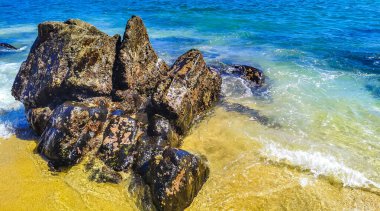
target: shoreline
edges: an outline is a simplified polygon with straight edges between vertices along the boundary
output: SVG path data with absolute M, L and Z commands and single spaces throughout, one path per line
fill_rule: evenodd
M 309 172 L 301 171 L 295 167 L 268 162 L 260 156 L 259 151 L 261 144 L 234 133 L 233 128 L 226 127 L 222 119 L 229 113 L 218 110 L 194 127 L 189 135 L 185 139 L 182 148 L 191 152 L 205 155 L 208 159 L 208 163 L 210 167 L 210 177 L 191 205 L 185 210 L 216 209 L 225 209 L 237 207 L 244 209 L 267 209 L 284 208 L 292 210 L 313 209 L 346 209 L 353 208 L 369 210 L 376 210 L 380 208 L 380 198 L 379 194 L 356 188 L 344 187 L 325 178 L 316 177 Z M 62 172 L 54 175 L 49 171 L 45 160 L 34 152 L 36 145 L 36 141 L 24 141 L 12 136 L 9 140 L 0 139 L 0 161 L 9 160 L 0 164 L 3 170 L 0 176 L 5 180 L 0 188 L 4 194 L 1 198 L 6 201 L 3 208 L 22 208 L 22 201 L 33 202 L 35 208 L 46 210 L 54 206 L 62 208 L 77 208 L 79 204 L 83 209 L 100 208 L 111 210 L 126 208 L 134 210 L 138 209 L 134 203 L 128 190 L 129 179 L 118 185 L 92 182 L 88 180 L 88 174 L 84 171 L 84 161 L 71 168 L 69 172 Z M 18 185 L 10 187 L 6 186 L 11 182 Z M 9 174 L 10 171 L 16 172 L 18 176 Z M 37 200 L 44 196 L 46 200 Z M 223 131 L 218 137 L 214 135 Z M 31 190 L 26 192 L 24 187 Z

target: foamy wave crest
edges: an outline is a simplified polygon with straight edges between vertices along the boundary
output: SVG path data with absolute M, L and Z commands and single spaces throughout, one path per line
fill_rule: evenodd
M 28 33 L 37 31 L 37 27 L 34 25 L 16 25 L 14 26 L 5 28 L 1 28 L 0 33 L 0 35 L 14 34 L 23 33 Z
M 369 179 L 362 173 L 346 166 L 342 163 L 337 161 L 334 157 L 323 154 L 319 152 L 309 152 L 297 150 L 294 151 L 285 149 L 279 147 L 274 144 L 267 144 L 262 151 L 262 154 L 269 159 L 276 162 L 281 163 L 289 163 L 300 167 L 305 170 L 309 170 L 311 172 L 316 176 L 322 175 L 327 176 L 331 176 L 340 180 L 343 184 L 343 186 L 362 188 L 380 188 L 380 184 L 377 183 Z
M 6 139 L 13 135 L 15 133 L 15 129 L 10 125 L 12 124 L 6 123 L 0 123 L 0 138 Z
M 226 97 L 239 98 L 252 97 L 252 93 L 250 88 L 249 88 L 244 80 L 240 78 L 231 76 L 223 76 L 222 79 L 223 79 L 222 86 L 222 91 L 223 95 L 228 96 Z
M 11 88 L 15 77 L 19 68 L 20 63 L 6 63 L 0 62 L 0 138 L 4 138 L 4 139 L 8 138 L 13 135 L 18 131 L 26 130 L 29 126 L 26 120 L 25 114 L 24 113 L 24 109 L 21 103 L 15 100 L 11 93 Z

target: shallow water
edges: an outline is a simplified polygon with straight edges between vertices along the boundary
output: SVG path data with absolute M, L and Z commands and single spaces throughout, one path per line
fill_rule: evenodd
M 110 34 L 123 33 L 126 21 L 133 14 L 141 16 L 148 28 L 152 43 L 161 58 L 170 63 L 190 48 L 199 48 L 209 64 L 247 64 L 262 68 L 268 77 L 268 89 L 252 90 L 239 79 L 224 75 L 223 80 L 224 103 L 239 103 L 240 109 L 228 109 L 222 104 L 185 139 L 183 148 L 205 155 L 209 159 L 211 170 L 210 179 L 190 208 L 279 209 L 341 209 L 345 208 L 374 209 L 379 208 L 380 164 L 380 1 L 365 0 L 324 2 L 315 0 L 301 1 L 187 1 L 176 2 L 168 1 L 83 1 L 74 3 L 66 1 L 15 1 L 10 2 L 0 1 L 0 42 L 6 42 L 23 49 L 16 51 L 0 51 L 0 177 L 2 181 L 0 198 L 8 207 L 24 201 L 33 202 L 37 208 L 46 209 L 50 206 L 73 208 L 80 193 L 88 192 L 88 204 L 78 208 L 92 208 L 99 200 L 99 208 L 135 207 L 127 200 L 112 205 L 112 194 L 116 199 L 127 198 L 124 186 L 100 185 L 87 182 L 79 167 L 66 174 L 54 176 L 47 172 L 46 163 L 33 152 L 36 143 L 19 139 L 29 139 L 31 135 L 21 106 L 9 93 L 21 62 L 25 59 L 36 36 L 36 27 L 39 22 L 50 20 L 83 19 Z M 64 200 L 55 201 L 53 192 Z M 41 186 L 51 187 L 42 191 Z M 37 189 L 42 192 L 33 195 Z M 107 192 L 106 196 L 101 195 L 102 191 Z M 49 198 L 48 203 L 41 199 Z

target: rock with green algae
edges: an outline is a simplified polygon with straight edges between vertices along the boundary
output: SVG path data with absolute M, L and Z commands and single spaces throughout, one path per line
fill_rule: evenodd
M 123 178 L 120 174 L 106 165 L 101 161 L 95 158 L 92 158 L 85 166 L 85 170 L 90 173 L 89 174 L 89 179 L 96 182 L 101 183 L 114 183 L 116 184 L 121 182 Z

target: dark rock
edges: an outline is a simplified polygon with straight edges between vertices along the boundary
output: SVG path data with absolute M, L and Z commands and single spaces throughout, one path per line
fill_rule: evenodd
M 31 126 L 34 131 L 39 135 L 41 135 L 45 129 L 46 126 L 49 120 L 52 113 L 53 112 L 51 108 L 47 107 L 42 107 L 44 108 L 37 108 L 27 109 L 26 111 L 26 115 L 27 119 Z
M 140 94 L 135 90 L 127 89 L 129 90 L 116 90 L 113 96 L 113 100 L 117 101 L 118 102 L 128 102 L 129 105 L 133 106 L 136 111 L 144 111 L 146 107 L 149 102 L 149 98 L 145 97 Z
M 127 170 L 132 164 L 134 160 L 133 150 L 133 146 L 143 133 L 140 129 L 139 123 L 134 119 L 129 116 L 125 115 L 113 115 L 110 118 L 110 122 L 107 127 L 104 133 L 104 138 L 101 146 L 99 150 L 99 154 L 101 159 L 109 166 L 118 171 Z
M 170 121 L 162 116 L 157 114 L 155 114 L 150 118 L 148 132 L 149 135 L 156 138 L 156 145 L 165 147 L 166 146 L 175 147 L 179 147 L 181 143 L 180 144 L 180 139 L 181 139 L 171 125 Z
M 135 202 L 139 210 L 150 211 L 155 211 L 157 210 L 153 203 L 152 197 L 149 186 L 144 182 L 140 175 L 136 174 L 132 174 L 132 178 L 128 188 L 129 192 L 135 197 L 132 197 L 137 199 Z
M 250 117 L 250 120 L 255 121 L 256 121 L 261 124 L 267 126 L 271 128 L 277 128 L 275 129 L 281 128 L 281 125 L 269 117 L 261 114 L 261 112 L 259 111 L 248 107 L 237 103 L 231 103 L 224 101 L 223 100 L 220 104 L 226 111 L 231 112 L 236 112 L 247 116 Z
M 159 81 L 167 75 L 168 67 L 163 60 L 159 59 L 151 45 L 149 39 L 146 29 L 143 22 L 140 17 L 132 16 L 132 18 L 128 21 L 123 38 L 123 39 L 118 57 L 118 68 L 114 80 L 118 89 L 128 89 L 126 88 L 137 90 L 140 94 L 144 94 L 148 95 L 152 94 Z
M 66 102 L 56 108 L 50 118 L 45 130 L 41 136 L 39 142 L 38 151 L 52 162 L 56 166 L 69 166 L 77 163 L 82 156 L 91 149 L 96 148 L 100 145 L 101 141 L 96 137 L 107 117 L 106 99 L 92 99 L 85 102 Z
M 209 69 L 206 64 L 200 51 L 196 50 L 190 50 L 177 59 L 177 60 L 171 68 L 170 72 L 172 75 L 169 79 L 165 80 L 159 84 L 157 91 L 153 97 L 152 101 L 155 111 L 170 120 L 176 128 L 178 134 L 183 135 L 190 129 L 192 121 L 203 112 L 210 108 L 213 104 L 218 99 L 221 87 L 221 78 L 219 74 Z
M 221 76 L 207 67 L 202 55 L 198 50 L 191 50 L 179 57 L 170 70 L 166 64 L 158 58 L 150 43 L 145 26 L 139 17 L 133 16 L 128 22 L 122 43 L 119 36 L 110 37 L 93 26 L 79 20 L 69 20 L 65 22 L 46 22 L 39 25 L 37 38 L 26 61 L 22 63 L 12 88 L 12 95 L 24 104 L 27 112 L 27 118 L 33 129 L 40 135 L 37 151 L 49 160 L 49 166 L 55 170 L 78 163 L 84 155 L 97 156 L 95 163 L 90 162 L 86 167 L 90 174 L 89 178 L 93 181 L 119 183 L 123 177 L 116 171 L 128 171 L 130 167 L 144 179 L 136 179 L 138 186 L 131 186 L 142 198 L 141 208 L 151 210 L 182 210 L 189 205 L 207 179 L 209 172 L 205 159 L 172 147 L 179 147 L 182 138 L 187 133 L 195 119 L 203 115 L 218 99 L 221 87 Z
M 16 50 L 19 49 L 7 43 L 0 43 L 0 49 L 11 50 Z
M 207 179 L 209 174 L 209 169 L 204 159 L 179 149 L 167 148 L 160 154 L 155 156 L 154 159 L 150 160 L 148 164 L 147 171 L 143 172 L 142 176 L 147 184 L 149 185 L 151 191 L 153 202 L 158 210 L 183 210 L 189 206 Z
M 38 25 L 38 36 L 32 47 L 27 59 L 22 65 L 12 88 L 12 95 L 18 100 L 24 103 L 25 107 L 44 107 L 53 103 L 57 105 L 67 100 L 79 100 L 91 97 L 110 95 L 112 88 L 112 75 L 115 58 L 117 41 L 121 38 L 118 36 L 111 37 L 98 30 L 94 26 L 79 20 L 69 20 L 65 22 L 45 22 Z
M 96 160 L 97 159 L 93 159 L 89 162 L 85 166 L 86 171 L 90 172 L 89 179 L 96 182 L 100 183 L 104 183 L 108 182 L 113 183 L 120 183 L 122 180 L 122 176 L 106 165 L 100 161 Z
M 265 82 L 265 77 L 262 71 L 256 68 L 250 66 L 244 65 L 233 65 L 234 70 L 232 70 L 232 73 L 235 74 L 240 74 L 242 78 L 255 83 L 259 86 L 263 85 Z

